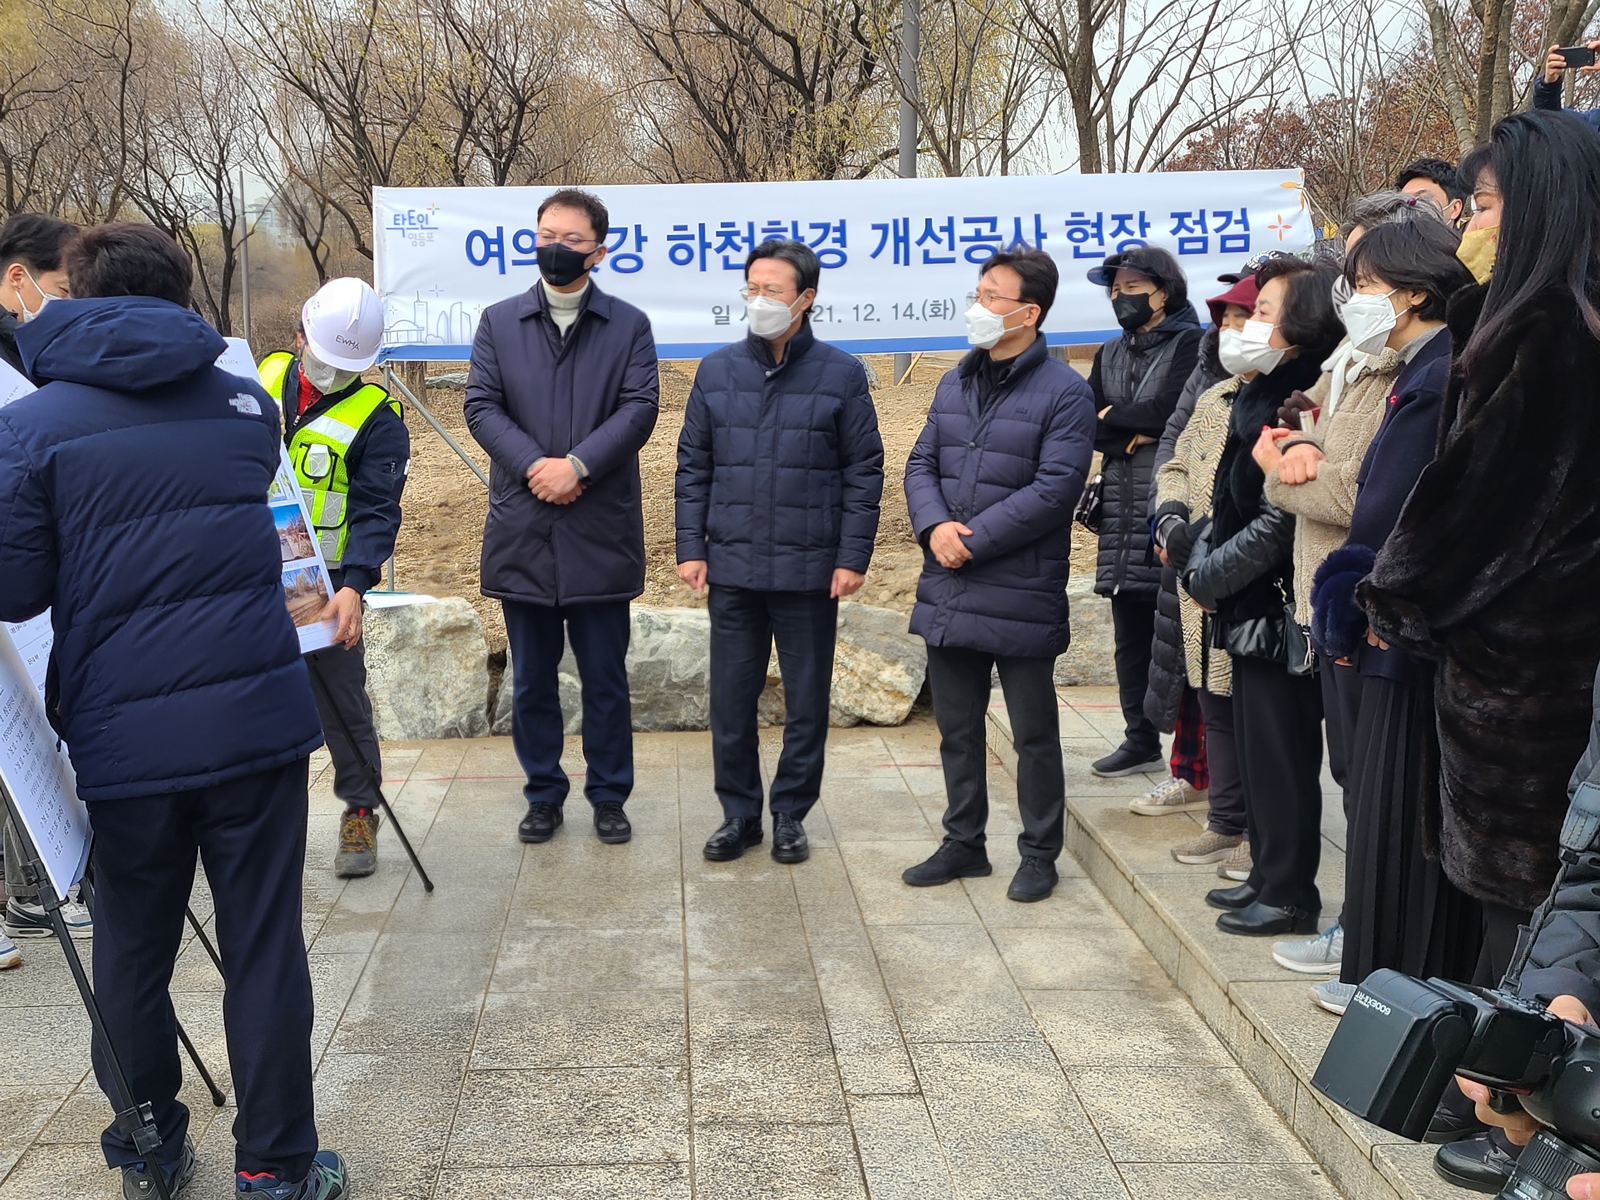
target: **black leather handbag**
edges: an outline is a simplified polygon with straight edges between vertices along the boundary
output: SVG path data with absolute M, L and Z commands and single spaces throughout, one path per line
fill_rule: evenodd
M 1302 677 L 1315 674 L 1315 658 L 1305 629 L 1297 623 L 1294 602 L 1284 596 L 1282 616 L 1269 615 L 1214 623 L 1214 646 L 1234 657 L 1250 657 L 1283 663 L 1291 676 Z
M 1103 476 L 1098 474 L 1086 485 L 1074 511 L 1073 519 L 1090 533 L 1099 536 L 1103 519 Z

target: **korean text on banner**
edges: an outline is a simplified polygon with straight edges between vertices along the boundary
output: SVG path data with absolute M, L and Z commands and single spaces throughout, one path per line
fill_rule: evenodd
M 1112 253 L 1147 244 L 1169 249 L 1184 267 L 1194 299 L 1209 294 L 1217 276 L 1268 250 L 1306 250 L 1315 237 L 1300 170 L 1068 176 L 611 186 L 592 189 L 608 206 L 607 255 L 594 274 L 600 286 L 648 312 L 661 357 L 697 357 L 744 336 L 741 276 L 748 252 L 766 238 L 803 239 L 816 250 L 823 270 L 813 321 L 819 336 L 853 353 L 965 348 L 963 313 L 982 264 L 999 251 L 1029 246 L 1052 253 L 1061 271 L 1061 290 L 1043 328 L 1051 344 L 1099 342 L 1116 335 L 1104 290 L 1088 282 L 1086 271 Z M 535 251 L 536 210 L 551 188 L 375 188 L 375 280 L 385 306 L 386 359 L 465 359 L 484 308 L 530 288 L 538 279 Z
M 278 534 L 282 559 L 282 581 L 287 606 L 296 627 L 302 654 L 331 646 L 337 622 L 320 620 L 320 615 L 332 597 L 331 577 L 313 530 L 311 517 L 286 449 L 280 447 L 280 465 L 267 497 Z M 239 338 L 227 338 L 228 346 L 215 364 L 224 371 L 254 381 L 258 379 L 254 359 L 247 342 Z
M 69 755 L 49 725 L 44 707 L 44 682 L 54 634 L 48 611 L 29 621 L 0 627 L 0 774 L 57 893 L 63 895 L 81 877 L 89 856 L 90 835 L 86 808 L 78 798 Z M 34 390 L 30 382 L 0 361 L 0 407 Z

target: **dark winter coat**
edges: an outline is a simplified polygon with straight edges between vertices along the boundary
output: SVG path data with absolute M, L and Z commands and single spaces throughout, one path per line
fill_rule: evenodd
M 775 364 L 767 341 L 753 335 L 713 352 L 701 362 L 688 402 L 678 449 L 676 516 L 678 561 L 706 560 L 710 584 L 771 591 L 827 591 L 836 567 L 864 574 L 872 557 L 883 484 L 883 448 L 863 366 L 851 355 L 815 339 L 808 321 L 787 344 L 782 362 Z
M 1398 648 L 1380 649 L 1366 643 L 1367 617 L 1355 601 L 1355 586 L 1371 569 L 1377 553 L 1389 536 L 1418 477 L 1432 459 L 1438 440 L 1439 418 L 1449 377 L 1450 338 L 1439 333 L 1418 351 L 1417 357 L 1403 368 L 1393 382 L 1382 421 L 1367 450 L 1357 476 L 1357 493 L 1346 542 L 1323 561 L 1312 582 L 1312 642 L 1329 658 L 1349 658 L 1361 674 L 1386 677 L 1401 682 L 1415 682 L 1427 676 L 1417 659 Z
M 1582 121 L 1600 134 L 1600 109 L 1579 110 L 1575 109 L 1563 109 L 1561 82 L 1552 83 L 1545 81 L 1541 75 L 1533 87 L 1532 109 L 1560 112 L 1564 111 Z
M 214 368 L 225 343 L 199 316 L 166 301 L 142 297 L 57 301 L 19 331 L 19 346 L 38 391 L 0 410 L 0 621 L 22 621 L 50 608 L 54 633 L 52 705 L 73 759 L 80 797 L 92 802 L 206 787 L 303 759 L 322 742 L 320 724 L 283 590 L 281 553 L 266 493 L 280 463 L 276 408 L 259 385 Z
M 1265 500 L 1263 471 L 1250 455 L 1263 427 L 1276 423 L 1277 411 L 1292 392 L 1312 385 L 1320 373 L 1319 356 L 1303 354 L 1287 361 L 1271 373 L 1259 375 L 1239 389 L 1232 406 L 1228 437 L 1219 460 L 1212 498 L 1212 523 L 1196 541 L 1182 583 L 1192 598 L 1204 608 L 1214 611 L 1220 639 L 1231 629 L 1262 620 L 1280 643 L 1286 628 L 1285 602 L 1294 596 L 1292 557 L 1295 517 Z
M 474 342 L 463 408 L 470 431 L 492 460 L 490 499 L 482 546 L 481 589 L 485 596 L 548 606 L 633 599 L 643 591 L 645 564 L 638 452 L 651 435 L 658 415 L 659 375 L 650 323 L 643 311 L 603 292 L 591 282 L 576 321 L 563 338 L 546 309 L 542 285 L 489 307 L 482 316 Z M 575 455 L 589 471 L 586 487 L 572 503 L 558 506 L 535 498 L 526 483 L 527 471 L 539 458 Z
M 1528 911 L 1540 902 L 1555 874 L 1557 837 L 1564 815 L 1567 768 L 1582 752 L 1590 725 L 1590 686 L 1600 655 L 1600 500 L 1593 470 L 1600 457 L 1600 347 L 1568 297 L 1552 293 L 1528 305 L 1484 352 L 1470 374 L 1452 370 L 1435 458 L 1422 473 L 1357 597 L 1382 641 L 1436 661 L 1435 696 L 1440 747 L 1437 793 L 1425 797 L 1426 833 L 1453 884 L 1481 899 Z M 1452 301 L 1449 324 L 1459 344 L 1474 326 L 1482 290 L 1474 285 Z
M 1519 982 L 1518 993 L 1547 1003 L 1558 995 L 1572 995 L 1582 1001 L 1592 1014 L 1600 1014 L 1600 839 L 1591 820 L 1583 820 L 1600 799 L 1595 790 L 1600 788 L 1600 673 L 1596 674 L 1588 747 L 1570 776 L 1567 790 L 1569 801 L 1587 781 L 1590 785 L 1582 809 L 1572 810 L 1565 823 L 1575 835 L 1573 845 L 1586 842 L 1587 850 L 1577 852 L 1559 889 L 1545 901 L 1530 923 L 1535 935 Z
M 20 326 L 16 317 L 6 309 L 0 307 L 0 359 L 17 371 L 25 375 L 22 357 L 17 345 L 16 334 Z
M 973 376 L 987 351 L 974 350 L 940 380 L 926 423 L 909 457 L 905 474 L 906 497 L 913 531 L 926 548 L 933 527 L 954 519 L 974 530 L 964 541 L 973 557 L 955 571 L 947 570 L 926 550 L 910 627 L 932 646 L 963 647 L 1014 657 L 1054 657 L 1068 648 L 1070 633 L 1066 586 L 1070 559 L 1072 514 L 1082 492 L 1092 457 L 1095 422 L 1094 397 L 1083 379 L 1066 364 L 1049 357 L 1043 339 L 1038 337 L 1019 357 L 1011 373 L 980 413 Z
M 410 455 L 410 437 L 404 419 L 385 403 L 372 414 L 351 443 L 345 466 L 350 480 L 347 501 L 350 527 L 340 569 L 334 572 L 336 586 L 348 586 L 363 594 L 380 581 L 383 566 L 393 554 L 402 519 L 401 500 L 407 477 Z M 283 389 L 286 444 L 300 428 L 322 416 L 343 399 L 365 386 L 359 379 L 341 392 L 319 398 L 302 413 L 297 413 L 300 377 L 300 360 L 297 356 L 286 369 Z
M 1182 693 L 1187 684 L 1187 668 L 1176 567 L 1166 565 L 1162 570 L 1144 712 L 1160 731 L 1168 734 L 1175 729 Z M 1200 343 L 1198 360 L 1187 381 L 1157 445 L 1149 504 L 1152 521 L 1158 506 L 1155 474 L 1174 456 L 1177 441 L 1194 412 L 1198 396 L 1231 376 L 1217 357 L 1218 329 L 1214 326 L 1206 330 Z
M 1153 551 L 1148 520 L 1158 441 L 1196 364 L 1201 336 L 1198 318 L 1192 306 L 1183 309 L 1169 314 L 1154 330 L 1119 336 L 1104 344 L 1096 354 L 1089 378 L 1097 413 L 1110 409 L 1097 422 L 1095 448 L 1102 452 L 1102 517 L 1095 587 L 1096 594 L 1155 600 L 1162 568 Z M 1139 437 L 1149 439 L 1136 446 Z

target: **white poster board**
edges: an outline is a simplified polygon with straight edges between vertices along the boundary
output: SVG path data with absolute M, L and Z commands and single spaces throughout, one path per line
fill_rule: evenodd
M 1042 328 L 1049 344 L 1100 343 L 1119 334 L 1105 289 L 1088 282 L 1087 271 L 1112 253 L 1148 243 L 1176 254 L 1196 301 L 1223 291 L 1216 278 L 1266 250 L 1306 250 L 1316 237 L 1300 170 L 600 186 L 592 189 L 609 208 L 608 254 L 594 273 L 597 284 L 648 313 L 662 358 L 696 358 L 745 336 L 743 303 L 737 295 L 749 250 L 770 237 L 801 239 L 814 246 L 823 269 L 812 320 L 818 337 L 851 353 L 967 349 L 963 316 L 982 263 L 999 251 L 1027 246 L 1051 253 L 1060 270 L 1060 289 Z M 384 357 L 391 359 L 466 360 L 483 309 L 532 287 L 539 278 L 535 257 L 536 211 L 553 187 L 459 188 L 375 188 L 374 193 L 374 279 L 385 309 Z
M 29 621 L 0 627 L 0 774 L 57 893 L 63 896 L 81 876 L 89 858 L 90 839 L 87 810 L 77 795 L 73 771 L 68 754 L 47 721 L 44 703 L 44 682 L 54 635 L 48 611 Z M 31 384 L 8 365 L 0 361 L 0 407 L 34 390 Z
M 302 654 L 332 646 L 337 622 L 320 620 L 320 615 L 333 595 L 330 575 L 316 537 L 309 508 L 299 486 L 286 448 L 280 447 L 280 467 L 270 487 L 267 499 L 278 532 L 282 562 L 282 582 L 287 606 L 296 627 Z M 227 338 L 228 347 L 215 363 L 219 369 L 258 383 L 256 365 L 248 343 L 242 338 Z

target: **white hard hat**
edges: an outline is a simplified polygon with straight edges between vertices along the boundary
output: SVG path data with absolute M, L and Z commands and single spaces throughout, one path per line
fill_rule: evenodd
M 374 290 L 362 280 L 347 277 L 331 280 L 304 303 L 301 316 L 307 342 L 313 355 L 326 365 L 342 370 L 361 372 L 373 365 L 381 347 L 384 323 L 381 301 Z

